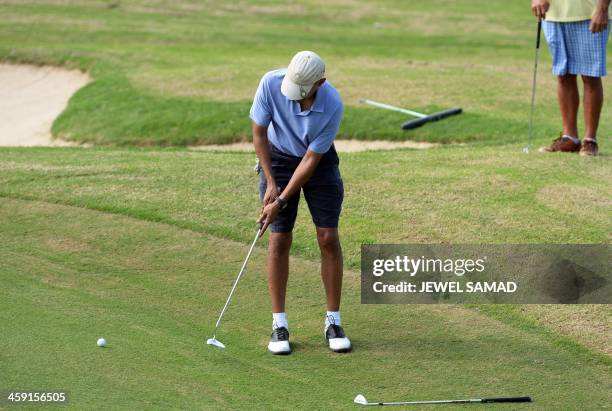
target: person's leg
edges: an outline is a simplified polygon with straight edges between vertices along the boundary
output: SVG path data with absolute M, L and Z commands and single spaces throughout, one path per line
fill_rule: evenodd
M 590 30 L 590 22 L 587 21 L 579 25 L 576 34 L 578 46 L 575 53 L 578 57 L 576 59 L 576 73 L 581 73 L 584 86 L 584 107 L 585 135 L 580 152 L 580 156 L 594 156 L 598 154 L 597 134 L 604 98 L 604 94 L 601 77 L 607 75 L 606 59 L 607 45 L 609 34 L 609 28 L 593 34 Z
M 558 76 L 558 83 L 557 90 L 558 98 L 562 120 L 563 130 L 563 135 L 578 138 L 578 130 L 577 119 L 579 104 L 579 91 L 578 89 L 576 75 L 567 74 Z
M 577 116 L 579 104 L 579 94 L 576 77 L 576 75 L 569 74 L 575 72 L 571 70 L 571 56 L 569 53 L 571 50 L 571 28 L 570 23 L 543 21 L 543 28 L 552 58 L 553 62 L 552 72 L 557 78 L 557 92 L 563 130 L 562 135 L 556 139 L 549 145 L 541 148 L 540 152 L 577 152 L 580 148 L 580 141 L 578 137 Z
M 341 212 L 344 193 L 343 183 L 337 166 L 328 166 L 316 170 L 312 177 L 304 187 L 304 195 L 309 207 L 316 230 L 321 256 L 321 275 L 325 290 L 327 311 L 325 319 L 324 334 L 330 349 L 335 352 L 349 352 L 352 348 L 351 342 L 346 336 L 341 325 L 340 308 L 343 274 L 343 259 L 338 230 L 339 217 Z
M 289 268 L 289 256 L 292 240 L 292 232 L 282 233 L 269 232 L 269 241 L 267 261 L 268 281 L 268 287 L 271 300 L 272 309 L 273 313 L 285 313 L 285 302 Z
M 321 275 L 326 294 L 326 303 L 328 311 L 336 312 L 339 311 L 340 306 L 343 272 L 343 257 L 337 228 L 330 228 L 316 227 L 316 233 L 321 255 Z
M 273 317 L 272 333 L 268 345 L 268 349 L 272 354 L 279 355 L 291 354 L 289 339 L 288 323 L 285 311 L 285 299 L 289 268 L 289 255 L 292 239 L 292 232 L 269 232 L 269 241 L 267 262 L 268 276 L 268 287 L 272 305 Z
M 287 355 L 291 353 L 291 348 L 289 342 L 289 328 L 285 308 L 286 293 L 289 270 L 289 256 L 292 240 L 292 231 L 287 228 L 280 230 L 272 223 L 269 235 L 268 255 L 267 260 L 268 282 L 268 286 L 273 313 L 272 332 L 268 346 L 268 350 L 273 354 Z M 295 218 L 291 216 L 290 226 L 292 229 Z M 277 222 L 281 228 L 283 223 L 287 224 L 287 220 Z M 297 210 L 297 203 L 294 208 Z
M 604 97 L 602 82 L 600 77 L 596 77 L 582 76 L 584 87 L 584 103 L 583 103 L 585 123 L 585 138 L 596 139 Z
M 317 238 L 321 254 L 321 274 L 326 294 L 327 313 L 326 313 L 324 333 L 330 349 L 335 352 L 349 352 L 352 348 L 352 344 L 345 334 L 341 324 L 340 308 L 343 274 L 343 257 L 337 228 L 317 227 Z
M 289 256 L 292 240 L 292 232 L 297 215 L 300 193 L 298 192 L 288 200 L 287 205 L 277 216 L 275 220 L 269 227 L 269 238 L 267 262 L 268 286 L 271 302 L 273 318 L 272 327 L 272 332 L 268 346 L 268 350 L 273 354 L 279 354 L 283 355 L 290 354 L 288 323 L 285 311 L 285 300 L 289 269 Z M 281 161 L 272 159 L 275 166 L 275 177 L 279 192 L 282 191 L 283 186 L 287 184 L 293 173 L 293 169 L 283 169 Z M 267 186 L 266 179 L 262 176 L 260 180 L 260 199 L 263 201 Z

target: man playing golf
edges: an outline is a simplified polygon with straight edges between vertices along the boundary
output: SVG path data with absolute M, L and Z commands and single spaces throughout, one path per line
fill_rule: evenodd
M 598 154 L 597 132 L 603 101 L 603 89 L 601 77 L 606 75 L 606 50 L 609 32 L 610 0 L 532 0 L 532 12 L 540 20 L 544 19 L 543 28 L 553 59 L 553 73 L 558 79 L 558 96 L 563 126 L 562 135 L 549 146 L 543 148 L 542 151 L 555 152 L 579 152 L 581 156 L 593 156 Z M 579 105 L 579 94 L 576 76 L 581 74 L 584 86 L 584 106 L 585 134 L 582 143 L 578 135 L 577 117 Z
M 285 309 L 285 299 L 289 269 L 289 253 L 292 241 L 292 232 L 297 214 L 300 195 L 302 189 L 316 228 L 317 238 L 321 254 L 321 274 L 326 293 L 327 305 L 324 334 L 330 349 L 336 352 L 345 352 L 351 350 L 351 343 L 344 333 L 339 312 L 343 271 L 343 260 L 338 231 L 338 224 L 344 193 L 343 185 L 338 166 L 339 160 L 333 144 L 343 113 L 341 97 L 336 90 L 325 78 L 325 63 L 316 53 L 304 50 L 295 55 L 287 68 L 269 72 L 261 79 L 250 113 L 252 121 L 253 140 L 261 170 L 259 190 L 263 206 L 258 222 L 263 223 L 262 234 L 269 225 L 270 231 L 267 265 L 268 271 L 268 282 L 273 314 L 272 335 L 267 349 L 274 354 L 290 354 L 288 325 Z

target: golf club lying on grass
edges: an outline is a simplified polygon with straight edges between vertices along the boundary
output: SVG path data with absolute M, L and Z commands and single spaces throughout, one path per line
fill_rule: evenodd
M 263 223 L 259 223 L 259 228 L 251 246 L 249 250 L 245 260 L 233 285 L 225 304 L 220 314 L 216 323 L 214 332 L 213 337 L 207 340 L 207 344 L 213 346 L 217 348 L 225 348 L 225 345 L 223 343 L 216 339 L 216 334 L 219 326 L 221 322 L 223 316 L 230 304 L 233 294 L 242 275 L 256 243 L 260 236 L 263 227 Z
M 533 120 L 535 99 L 536 87 L 537 73 L 539 56 L 541 35 L 542 21 L 538 20 L 537 33 L 536 48 L 532 88 L 531 105 L 529 125 L 528 134 L 528 142 L 527 146 L 522 149 L 525 154 L 529 154 L 532 138 L 532 134 Z
M 402 124 L 401 128 L 405 130 L 417 128 L 422 126 L 429 122 L 437 121 L 450 116 L 461 114 L 463 109 L 459 108 L 454 108 L 435 113 L 429 115 L 381 103 L 365 99 L 360 102 L 373 106 L 393 111 L 401 112 L 413 116 L 418 117 L 417 119 L 408 121 Z
M 381 405 L 379 406 L 388 405 L 407 405 L 430 404 L 451 404 L 455 403 L 459 404 L 472 403 L 508 403 L 529 402 L 533 402 L 530 396 L 517 397 L 487 398 L 478 399 L 446 400 L 413 401 L 401 402 L 368 402 L 366 398 L 360 394 L 354 398 L 354 403 L 362 405 L 372 406 Z

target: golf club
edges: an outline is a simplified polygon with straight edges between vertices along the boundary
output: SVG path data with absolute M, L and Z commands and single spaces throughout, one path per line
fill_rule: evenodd
M 259 228 L 251 246 L 249 250 L 245 260 L 233 285 L 225 304 L 220 314 L 216 323 L 214 332 L 213 337 L 207 340 L 207 344 L 222 349 L 226 347 L 223 343 L 216 339 L 216 334 L 224 314 L 229 306 L 234 292 L 241 277 L 245 269 L 252 252 L 257 241 L 260 236 L 263 227 L 263 223 L 259 223 Z
M 368 402 L 366 398 L 360 394 L 354 398 L 354 403 L 367 406 L 400 405 L 436 404 L 450 404 L 455 403 L 459 404 L 472 403 L 508 403 L 529 402 L 533 402 L 530 396 L 517 397 L 486 398 L 478 399 L 448 400 L 411 401 L 401 402 Z
M 527 146 L 522 149 L 525 154 L 529 154 L 532 138 L 532 133 L 534 110 L 536 87 L 537 74 L 539 55 L 541 39 L 541 35 L 542 21 L 539 19 L 537 27 L 537 33 L 536 48 L 532 88 L 531 105 L 529 125 L 528 136 L 528 142 Z
M 393 111 L 404 113 L 418 118 L 417 119 L 408 121 L 402 124 L 401 128 L 405 130 L 417 128 L 422 126 L 429 122 L 437 121 L 450 116 L 461 114 L 463 109 L 459 108 L 454 108 L 435 113 L 429 115 L 393 106 L 370 100 L 365 99 L 360 102 L 373 106 Z

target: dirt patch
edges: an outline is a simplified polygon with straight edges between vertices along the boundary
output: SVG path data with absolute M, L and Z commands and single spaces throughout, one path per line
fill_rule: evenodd
M 390 150 L 406 148 L 411 149 L 427 149 L 439 146 L 439 144 L 425 142 L 407 141 L 392 141 L 376 140 L 372 141 L 350 140 L 337 140 L 334 142 L 337 152 L 357 152 L 383 150 Z M 241 142 L 225 145 L 214 145 L 194 146 L 190 147 L 191 150 L 204 151 L 229 151 L 254 152 L 253 144 L 250 142 Z
M 49 249 L 60 252 L 78 252 L 83 251 L 87 249 L 87 245 L 70 238 L 54 238 L 46 240 L 46 244 Z
M 89 82 L 89 76 L 76 70 L 68 70 L 51 67 L 40 67 L 24 65 L 0 64 L 0 120 L 0 146 L 58 146 L 75 145 L 64 141 L 52 139 L 50 131 L 54 119 L 63 111 L 72 95 L 80 88 Z

